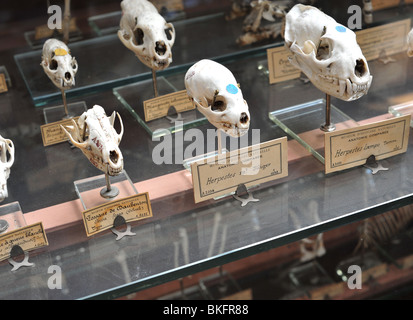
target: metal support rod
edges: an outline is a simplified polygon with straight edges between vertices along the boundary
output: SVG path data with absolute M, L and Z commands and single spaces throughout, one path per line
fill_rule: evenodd
M 154 90 L 154 97 L 158 97 L 157 83 L 156 72 L 156 71 L 152 69 L 153 86 Z
M 71 17 L 70 8 L 70 0 L 65 0 L 65 4 L 63 24 L 63 42 L 66 44 L 68 44 L 69 40 L 70 22 Z
M 319 128 L 323 131 L 327 132 L 331 132 L 335 130 L 335 125 L 331 123 L 331 96 L 328 94 L 326 94 L 326 98 L 325 115 L 325 124 L 324 124 Z
M 107 191 L 111 191 L 111 187 L 109 175 L 106 173 L 105 172 L 106 187 Z
M 331 96 L 328 94 L 326 94 L 326 111 L 325 116 L 326 114 L 325 126 L 327 126 L 327 127 L 331 125 Z
M 61 90 L 63 103 L 64 107 L 65 115 L 66 119 L 69 115 L 68 112 L 68 108 L 66 98 L 66 94 L 64 90 L 62 88 Z

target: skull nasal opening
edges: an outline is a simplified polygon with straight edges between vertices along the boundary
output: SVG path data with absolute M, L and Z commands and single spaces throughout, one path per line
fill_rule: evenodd
M 116 164 L 118 162 L 119 158 L 119 156 L 117 152 L 115 151 L 110 151 L 109 156 L 111 161 Z
M 70 80 L 71 78 L 71 74 L 68 72 L 65 73 L 65 78 L 66 80 Z
M 249 119 L 248 115 L 246 114 L 248 113 L 243 112 L 241 113 L 240 122 L 241 124 L 245 124 L 248 123 Z
M 358 77 L 363 77 L 367 71 L 366 65 L 364 61 L 365 60 L 359 59 L 357 61 L 356 59 L 355 74 Z
M 162 41 L 157 41 L 156 43 L 155 50 L 158 55 L 162 56 L 166 53 L 167 49 L 167 48 L 164 42 Z

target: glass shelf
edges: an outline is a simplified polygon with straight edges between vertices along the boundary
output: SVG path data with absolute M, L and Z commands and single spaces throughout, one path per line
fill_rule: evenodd
M 289 162 L 289 177 L 280 181 L 264 184 L 253 190 L 254 197 L 261 201 L 242 206 L 238 201 L 230 197 L 208 201 L 195 205 L 191 188 L 175 193 L 176 181 L 162 184 L 159 189 L 170 189 L 170 194 L 156 197 L 150 192 L 153 218 L 134 223 L 133 230 L 137 235 L 116 241 L 111 233 L 87 237 L 82 222 L 46 231 L 50 245 L 44 250 L 30 257 L 35 267 L 12 274 L 7 262 L 0 263 L 0 299 L 113 299 L 272 249 L 336 228 L 413 203 L 413 136 L 410 137 L 407 153 L 383 160 L 388 170 L 372 175 L 370 170 L 361 166 L 327 175 L 323 174 L 324 166 L 303 147 L 298 145 L 301 156 Z M 40 107 L 54 99 L 60 102 L 61 94 L 54 88 L 40 67 L 40 50 L 14 56 L 18 65 L 11 64 L 6 67 L 12 76 L 22 72 L 23 78 L 15 76 L 12 89 L 0 97 L 3 112 L 0 121 L 3 136 L 12 139 L 16 146 L 16 158 L 8 181 L 9 201 L 19 201 L 27 218 L 34 213 L 57 216 L 59 205 L 70 204 L 70 215 L 79 216 L 81 208 L 72 182 L 96 175 L 96 168 L 88 164 L 81 151 L 64 144 L 43 148 L 39 128 L 44 121 L 40 108 L 33 108 L 33 101 Z M 201 57 L 218 57 L 234 74 L 249 105 L 251 117 L 251 129 L 260 129 L 260 142 L 285 136 L 286 132 L 270 120 L 269 113 L 321 99 L 323 95 L 312 85 L 297 79 L 273 85 L 268 84 L 268 75 L 257 69 L 265 59 L 265 45 L 241 50 L 232 42 L 240 31 L 241 21 L 229 25 L 209 23 L 223 18 L 223 14 L 189 21 L 198 27 L 182 31 L 175 49 L 174 63 L 162 76 L 178 90 L 183 90 L 183 76 L 188 66 Z M 86 105 L 100 104 L 110 113 L 115 110 L 122 114 L 125 132 L 120 146 L 124 157 L 125 167 L 132 182 L 150 188 L 153 179 L 162 179 L 184 170 L 181 164 L 156 165 L 152 160 L 152 152 L 157 143 L 136 121 L 113 94 L 113 88 L 139 83 L 151 79 L 151 73 L 121 44 L 116 35 L 106 35 L 95 39 L 73 43 L 72 51 L 79 60 L 80 69 L 77 87 L 68 92 L 68 97 L 83 94 Z M 352 103 L 332 99 L 335 108 L 357 122 L 387 114 L 392 98 L 405 96 L 413 87 L 413 60 L 400 53 L 394 63 L 385 65 L 376 60 L 368 63 L 374 79 L 368 95 Z M 47 285 L 47 270 L 52 265 L 59 265 L 62 271 L 63 285 L 62 290 L 50 290 Z M 207 29 L 205 47 L 194 40 L 202 28 Z M 13 53 L 0 53 L 6 62 L 13 59 Z M 207 123 L 197 128 L 204 130 L 213 126 Z M 319 126 L 325 119 L 321 116 L 314 125 Z M 317 217 L 308 213 L 317 208 Z M 147 192 L 146 188 L 136 188 L 141 192 Z M 189 47 L 183 42 L 198 44 Z M 186 24 L 177 24 L 182 30 Z
M 80 69 L 76 77 L 76 86 L 67 91 L 68 99 L 86 94 L 93 93 L 136 82 L 152 78 L 152 73 L 150 69 L 140 62 L 133 52 L 124 47 L 116 33 L 103 36 L 70 44 L 71 53 L 77 60 Z M 213 58 L 221 61 L 235 58 L 241 55 L 248 55 L 265 50 L 269 46 L 245 47 L 239 47 L 236 43 L 236 36 L 242 32 L 242 19 L 226 21 L 223 13 L 173 22 L 177 36 L 173 48 L 173 62 L 167 69 L 159 72 L 159 76 L 182 70 L 186 70 L 194 63 L 204 58 Z M 14 58 L 24 79 L 33 101 L 37 107 L 56 101 L 59 97 L 60 93 L 47 77 L 40 65 L 41 55 L 41 49 L 15 55 Z M 201 34 L 202 42 L 214 44 L 210 46 L 187 45 L 198 43 Z

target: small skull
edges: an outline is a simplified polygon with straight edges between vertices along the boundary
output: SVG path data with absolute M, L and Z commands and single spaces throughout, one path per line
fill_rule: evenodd
M 124 0 L 121 2 L 122 16 L 120 23 L 120 29 L 118 32 L 118 37 L 125 46 L 136 54 L 140 61 L 153 70 L 162 70 L 168 67 L 172 61 L 172 49 L 175 39 L 175 31 L 174 27 L 171 23 L 167 23 L 163 17 L 158 12 L 155 6 L 147 0 Z
M 286 14 L 285 35 L 285 45 L 293 53 L 290 62 L 304 73 L 318 89 L 330 95 L 346 101 L 358 99 L 367 93 L 372 81 L 367 62 L 357 42 L 355 33 L 314 7 L 297 4 Z
M 113 112 L 110 118 L 107 117 L 103 108 L 96 104 L 95 106 L 82 114 L 78 119 L 77 123 L 72 119 L 73 126 L 61 127 L 74 145 L 79 148 L 94 166 L 110 176 L 115 176 L 121 173 L 123 169 L 123 157 L 119 147 L 123 134 L 123 125 L 121 117 L 117 113 L 121 127 L 121 132 L 118 134 L 114 128 L 115 112 Z
M 41 66 L 43 67 L 44 71 L 56 87 L 60 89 L 65 90 L 75 85 L 75 76 L 78 69 L 78 65 L 76 59 L 70 55 L 69 49 L 66 44 L 59 40 L 55 39 L 50 39 L 45 42 L 43 48 L 42 55 L 42 59 Z
M 194 64 L 187 72 L 185 76 L 185 84 L 188 95 L 192 98 L 198 109 L 208 120 L 212 125 L 233 137 L 239 137 L 243 135 L 248 131 L 250 123 L 250 116 L 247 103 L 244 99 L 241 91 L 232 72 L 222 65 L 211 60 L 205 59 Z
M 8 197 L 7 181 L 9 177 L 10 173 L 10 169 L 14 162 L 15 151 L 13 142 L 9 139 L 5 139 L 0 135 L 0 201 L 2 201 Z

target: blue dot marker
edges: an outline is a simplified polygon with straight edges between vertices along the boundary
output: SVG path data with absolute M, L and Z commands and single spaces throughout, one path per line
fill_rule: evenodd
M 346 32 L 346 28 L 342 26 L 336 26 L 336 30 L 341 33 L 345 33 Z
M 230 84 L 228 85 L 227 85 L 226 89 L 228 93 L 232 94 L 236 94 L 238 93 L 238 89 L 237 86 L 233 85 L 234 84 Z

